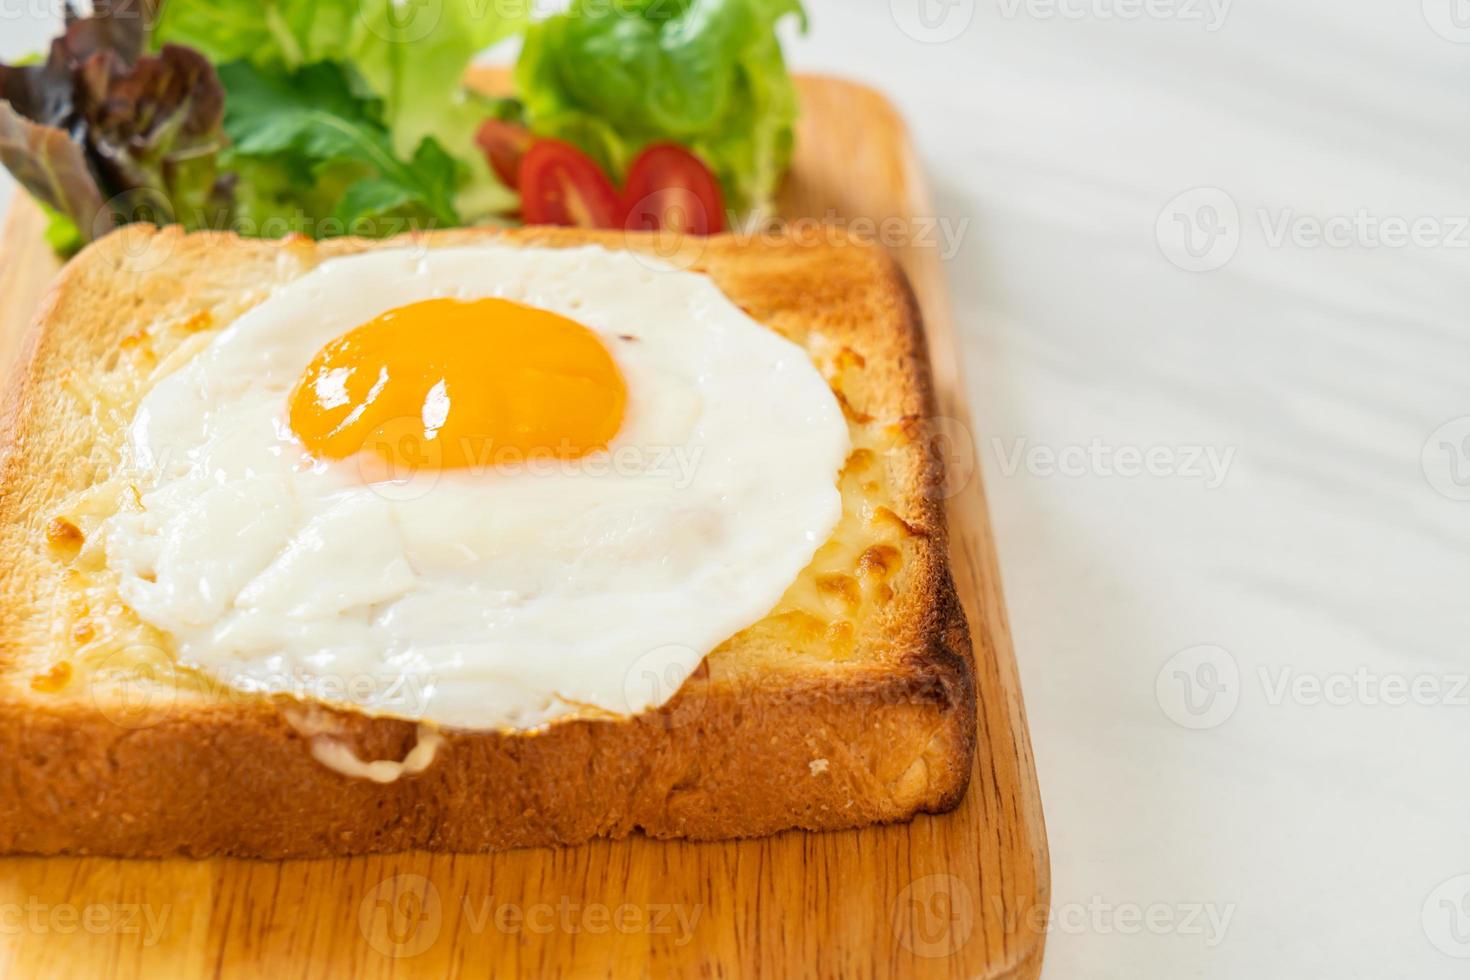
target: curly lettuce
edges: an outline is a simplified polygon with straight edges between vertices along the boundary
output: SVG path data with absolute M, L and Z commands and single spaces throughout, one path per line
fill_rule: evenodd
M 767 210 L 791 159 L 798 100 L 776 34 L 776 23 L 789 14 L 806 22 L 799 0 L 573 0 L 569 10 L 530 25 L 514 75 L 528 122 L 534 132 L 563 139 L 583 149 L 618 180 L 639 151 L 651 143 L 674 142 L 692 149 L 719 178 L 727 205 L 740 212 Z
M 342 117 L 355 124 L 371 113 L 374 125 L 387 132 L 394 158 L 404 166 L 429 165 L 434 176 L 445 159 L 453 160 L 452 209 L 458 222 L 473 222 L 509 208 L 515 197 L 498 184 L 474 142 L 474 133 L 485 112 L 462 89 L 463 75 L 477 52 L 520 31 L 529 18 L 531 0 L 441 0 L 403 4 L 395 0 L 168 0 L 153 33 L 153 44 L 182 43 L 202 52 L 217 65 L 246 62 L 256 70 L 251 81 L 267 78 L 288 85 L 303 72 L 331 63 L 360 98 Z M 379 211 L 395 196 L 403 197 L 407 182 L 384 167 L 380 175 L 388 181 L 355 190 L 345 210 L 371 200 Z M 237 98 L 230 81 L 248 77 L 241 73 L 224 73 L 231 103 Z M 450 214 L 439 210 L 435 220 L 446 221 Z M 436 203 L 419 197 L 415 205 Z
M 52 241 L 72 246 L 103 235 L 117 224 L 133 220 L 177 221 L 192 229 L 217 225 L 228 210 L 232 182 L 218 170 L 218 157 L 226 142 L 222 129 L 224 95 L 211 65 L 195 51 L 166 45 L 155 55 L 144 54 L 142 19 L 136 16 L 113 18 L 112 5 L 102 3 L 91 18 L 81 17 L 68 8 L 65 32 L 53 42 L 44 61 L 0 67 L 0 161 L 49 212 Z

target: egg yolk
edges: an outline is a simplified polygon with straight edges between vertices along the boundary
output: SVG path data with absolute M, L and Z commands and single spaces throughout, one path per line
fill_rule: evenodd
M 368 449 L 389 461 L 444 469 L 485 466 L 537 457 L 575 458 L 605 447 L 621 426 L 626 400 L 626 385 L 607 348 L 590 329 L 552 312 L 501 299 L 432 299 L 393 309 L 329 342 L 313 359 L 290 398 L 289 425 L 311 453 L 339 460 Z

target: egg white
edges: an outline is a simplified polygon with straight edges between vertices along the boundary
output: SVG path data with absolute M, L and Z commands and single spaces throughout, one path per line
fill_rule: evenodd
M 385 250 L 334 260 L 276 291 L 145 396 L 129 431 L 127 465 L 142 504 L 105 524 L 107 563 L 119 573 L 121 597 L 147 622 L 173 635 L 180 660 L 240 690 L 279 693 L 465 729 L 529 729 L 590 710 L 625 716 L 659 706 L 710 650 L 769 611 L 837 524 L 842 505 L 835 482 L 850 445 L 840 406 L 804 351 L 745 315 L 705 276 L 599 247 L 544 249 L 485 246 L 427 251 Z M 400 472 L 387 481 L 356 458 L 329 462 L 309 456 L 287 426 L 287 398 L 316 352 L 330 340 L 394 307 L 437 297 L 499 297 L 547 309 L 577 321 L 599 334 L 628 382 L 626 422 L 606 451 L 578 460 Z

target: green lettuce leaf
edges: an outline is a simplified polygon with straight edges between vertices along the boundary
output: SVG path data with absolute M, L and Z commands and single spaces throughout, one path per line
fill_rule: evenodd
M 247 178 L 256 199 L 273 189 L 279 199 L 259 210 L 257 221 L 282 212 L 294 200 L 303 205 L 306 219 L 331 219 L 331 224 L 308 230 L 317 238 L 351 231 L 371 234 L 370 220 L 395 215 L 413 219 L 420 224 L 453 227 L 460 223 L 454 204 L 459 174 L 455 162 L 432 137 L 421 140 L 410 160 L 404 161 L 397 153 L 383 119 L 381 101 L 363 96 L 361 83 L 335 62 L 316 62 L 291 73 L 261 69 L 246 60 L 221 65 L 219 74 L 229 94 L 224 126 L 233 143 L 229 161 Z
M 791 159 L 797 99 L 774 28 L 788 13 L 805 19 L 798 0 L 574 0 L 569 10 L 530 26 L 516 70 L 517 87 L 533 131 L 567 140 L 590 154 L 620 180 L 633 156 L 650 143 L 670 141 L 689 147 L 705 160 L 720 180 L 728 206 L 743 212 L 767 207 Z
M 399 5 L 392 0 L 362 0 L 362 19 L 367 28 L 349 53 L 353 65 L 385 102 L 385 118 L 401 153 L 432 136 L 461 164 L 466 174 L 456 202 L 467 222 L 474 223 L 515 208 L 517 196 L 499 183 L 473 138 L 486 113 L 476 96 L 463 88 L 463 77 L 476 55 L 486 48 L 521 31 L 529 21 L 532 0 L 437 0 Z
M 72 219 L 43 202 L 37 202 L 47 219 L 47 226 L 43 234 L 48 244 L 56 254 L 64 258 L 70 258 L 85 245 L 85 241 L 79 229 Z
M 431 138 L 459 165 L 455 207 L 469 223 L 513 206 L 514 196 L 499 185 L 474 142 L 474 132 L 485 113 L 462 89 L 463 76 L 476 53 L 520 30 L 528 20 L 532 0 L 422 0 L 404 3 L 387 0 L 172 0 L 164 5 L 153 43 L 176 42 L 196 47 L 217 63 L 246 60 L 260 70 L 285 76 L 319 62 L 337 62 L 381 102 L 381 121 L 391 135 L 392 147 L 401 158 L 416 159 L 424 139 Z M 363 190 L 355 196 L 365 200 L 374 195 Z
M 281 67 L 290 72 L 315 61 L 342 59 L 359 27 L 357 3 L 352 0 L 170 0 L 164 3 L 153 32 L 153 44 L 176 43 L 196 48 L 217 64 L 248 59 L 260 67 Z

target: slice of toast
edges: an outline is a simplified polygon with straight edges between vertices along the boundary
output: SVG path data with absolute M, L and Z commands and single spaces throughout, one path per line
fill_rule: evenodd
M 551 229 L 440 232 L 408 239 L 269 242 L 130 226 L 92 245 L 65 268 L 48 297 L 5 401 L 0 505 L 0 852 L 153 855 L 328 856 L 422 848 L 449 852 L 573 842 L 640 831 L 656 837 L 711 839 L 761 835 L 789 828 L 846 828 L 952 809 L 966 792 L 975 747 L 976 711 L 969 635 L 950 575 L 942 503 L 945 477 L 932 426 L 934 408 L 921 326 L 907 282 L 883 251 L 823 228 L 806 236 L 717 237 L 672 243 L 642 236 Z M 749 315 L 807 349 L 846 412 L 854 446 L 840 479 L 845 511 L 836 531 L 769 616 L 721 644 L 663 708 L 634 718 L 570 720 L 533 733 L 448 731 L 220 688 L 173 661 L 167 637 L 142 624 L 117 595 L 91 532 L 130 491 L 113 472 L 141 395 L 244 311 L 329 257 L 377 248 L 462 246 L 490 238 L 548 248 L 593 243 L 645 251 L 708 274 Z

